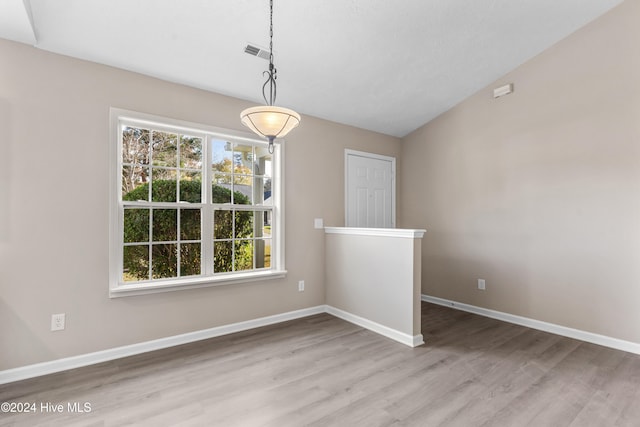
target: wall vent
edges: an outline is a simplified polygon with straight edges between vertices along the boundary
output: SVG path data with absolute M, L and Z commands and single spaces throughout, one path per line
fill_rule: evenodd
M 266 60 L 269 60 L 270 55 L 268 49 L 260 47 L 256 45 L 252 44 L 247 44 L 244 51 L 249 54 L 255 56 L 259 57 Z

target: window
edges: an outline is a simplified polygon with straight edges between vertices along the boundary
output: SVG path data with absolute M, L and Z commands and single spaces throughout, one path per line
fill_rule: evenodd
M 127 295 L 261 279 L 284 276 L 281 217 L 281 146 L 277 145 L 273 154 L 269 154 L 266 142 L 235 132 L 113 109 L 112 122 L 115 146 L 112 179 L 111 268 L 110 292 L 112 296 Z

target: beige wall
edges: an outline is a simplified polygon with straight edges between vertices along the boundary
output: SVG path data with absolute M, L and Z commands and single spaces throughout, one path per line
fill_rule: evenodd
M 401 177 L 404 202 L 400 206 L 401 226 L 422 227 L 430 230 L 423 240 L 423 293 L 640 343 L 640 42 L 640 2 L 628 1 L 405 138 L 403 144 Z M 510 82 L 515 84 L 515 94 L 494 101 L 491 89 Z M 477 277 L 486 279 L 487 291 L 477 291 Z
M 285 279 L 116 299 L 108 299 L 108 265 L 109 107 L 116 107 L 244 131 L 239 121 L 239 112 L 251 103 L 43 51 L 0 39 L 0 221 L 0 370 L 101 350 L 313 306 L 324 304 L 324 232 L 313 228 L 313 218 L 323 217 L 326 225 L 344 225 L 343 149 L 348 148 L 399 157 L 401 140 L 305 116 L 301 125 L 286 141 L 286 265 L 289 272 Z M 50 315 L 63 312 L 67 314 L 67 330 L 50 333 Z M 297 280 L 306 280 L 306 291 L 297 292 Z

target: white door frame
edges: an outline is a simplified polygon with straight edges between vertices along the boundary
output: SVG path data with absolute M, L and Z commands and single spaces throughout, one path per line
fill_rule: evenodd
M 365 152 L 349 149 L 345 149 L 344 163 L 345 191 L 344 197 L 345 227 L 348 222 L 348 190 L 349 186 L 348 159 L 349 156 L 355 156 L 386 161 L 391 161 L 392 172 L 392 194 L 391 219 L 393 228 L 396 228 L 396 159 L 397 158 L 378 154 Z

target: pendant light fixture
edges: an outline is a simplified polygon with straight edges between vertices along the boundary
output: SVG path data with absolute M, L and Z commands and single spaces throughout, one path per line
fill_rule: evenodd
M 269 152 L 273 154 L 274 146 L 274 139 L 285 136 L 300 123 L 300 115 L 294 111 L 289 109 L 273 105 L 276 99 L 276 84 L 277 72 L 273 62 L 273 0 L 270 0 L 270 23 L 269 70 L 262 73 L 268 77 L 262 87 L 263 97 L 267 105 L 263 106 L 251 107 L 242 111 L 240 115 L 242 124 L 244 125 L 260 136 L 268 139 L 269 143 Z M 267 98 L 266 93 L 267 85 L 269 92 L 269 97 Z

